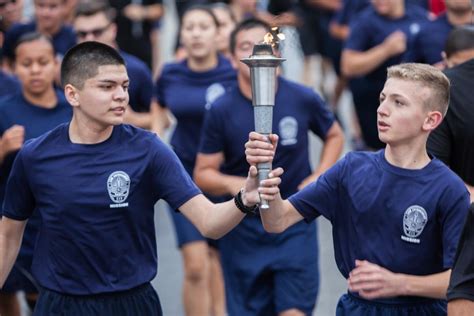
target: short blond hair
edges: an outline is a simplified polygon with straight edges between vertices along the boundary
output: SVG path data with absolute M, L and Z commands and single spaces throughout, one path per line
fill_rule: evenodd
M 444 115 L 446 114 L 448 107 L 450 95 L 450 81 L 442 71 L 430 65 L 418 63 L 404 63 L 398 65 L 392 66 L 387 69 L 387 79 L 393 78 L 411 81 L 418 83 L 424 87 L 429 88 L 432 92 L 430 98 L 425 101 L 425 105 L 428 109 L 440 111 Z

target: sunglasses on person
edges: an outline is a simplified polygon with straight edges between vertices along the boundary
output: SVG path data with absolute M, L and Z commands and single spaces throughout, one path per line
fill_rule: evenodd
M 1 9 L 5 8 L 8 4 L 12 3 L 16 3 L 16 0 L 10 0 L 8 1 L 0 1 L 0 9 Z
M 87 37 L 88 34 L 92 34 L 95 37 L 99 37 L 110 27 L 111 23 L 102 28 L 98 28 L 87 31 L 76 30 L 76 33 L 79 38 L 83 38 Z

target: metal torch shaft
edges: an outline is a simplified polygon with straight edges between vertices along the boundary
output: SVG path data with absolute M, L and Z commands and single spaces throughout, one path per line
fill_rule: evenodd
M 267 137 L 267 141 L 270 142 L 269 138 L 268 138 L 272 131 L 273 105 L 259 105 L 254 107 L 254 111 L 255 131 Z M 265 163 L 258 163 L 257 166 L 258 174 L 258 178 L 259 182 L 263 180 L 268 179 L 268 175 L 272 169 L 272 162 L 267 162 Z M 265 209 L 269 208 L 268 201 L 262 199 L 260 203 L 260 208 Z

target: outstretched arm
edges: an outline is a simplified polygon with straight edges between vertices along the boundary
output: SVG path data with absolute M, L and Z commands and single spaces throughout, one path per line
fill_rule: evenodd
M 212 203 L 201 194 L 192 198 L 181 206 L 180 210 L 198 229 L 203 235 L 210 238 L 217 239 L 223 236 L 233 228 L 244 218 L 245 214 L 239 210 L 233 200 L 217 204 Z M 259 189 L 259 185 L 257 177 L 257 170 L 255 166 L 251 166 L 242 193 L 242 201 L 244 205 L 249 207 L 255 205 L 260 202 L 260 197 L 272 201 L 279 192 L 280 177 L 283 171 L 280 167 L 272 171 L 272 177 L 262 182 L 263 187 Z
M 0 288 L 2 288 L 6 279 L 10 272 L 14 264 L 20 248 L 21 242 L 23 235 L 24 229 L 26 225 L 26 221 L 19 221 L 8 218 L 3 216 L 0 222 Z
M 445 299 L 451 273 L 450 269 L 443 272 L 424 276 L 410 275 L 392 272 L 380 266 L 364 260 L 356 260 L 356 267 L 349 273 L 348 286 L 350 291 L 357 292 L 362 297 L 368 299 L 373 299 L 386 297 L 405 296 L 418 296 L 441 299 Z

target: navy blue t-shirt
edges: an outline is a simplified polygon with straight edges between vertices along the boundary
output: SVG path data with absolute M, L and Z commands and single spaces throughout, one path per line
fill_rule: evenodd
M 17 78 L 6 73 L 2 71 L 0 71 L 0 97 L 8 96 L 17 92 L 21 90 L 21 85 Z
M 71 107 L 66 100 L 62 91 L 56 89 L 56 93 L 58 101 L 56 107 L 49 109 L 42 108 L 32 104 L 25 99 L 21 91 L 9 96 L 4 97 L 0 102 L 0 136 L 9 128 L 16 124 L 21 125 L 25 128 L 25 141 L 39 136 L 70 120 L 72 115 L 72 111 Z M 41 220 L 39 214 L 35 214 L 29 220 L 24 233 L 21 247 L 17 262 L 26 269 L 30 268 L 37 235 Z M 0 165 L 0 206 L 3 205 L 7 180 L 12 168 L 13 162 L 16 156 L 17 152 L 8 154 Z
M 344 0 L 342 6 L 336 13 L 333 18 L 333 19 L 337 24 L 346 25 L 350 24 L 354 16 L 369 6 L 370 6 L 370 0 Z
M 24 23 L 14 25 L 6 32 L 4 41 L 3 46 L 3 55 L 13 60 L 14 54 L 14 48 L 19 38 L 24 34 L 31 32 L 37 31 L 37 27 L 35 21 L 29 23 L 23 24 Z M 57 55 L 62 59 L 62 58 L 68 50 L 76 44 L 76 36 L 74 31 L 72 27 L 64 24 L 52 38 L 54 48 Z
M 285 172 L 282 176 L 282 182 L 280 190 L 283 197 L 287 197 L 296 192 L 299 184 L 312 173 L 309 159 L 308 136 L 310 130 L 324 140 L 329 129 L 334 124 L 334 117 L 320 97 L 310 89 L 279 77 L 273 113 L 273 123 L 272 130 L 280 136 L 278 147 L 273 163 L 273 167 L 283 167 Z M 214 102 L 206 115 L 201 138 L 200 152 L 207 154 L 223 152 L 225 160 L 219 171 L 225 174 L 243 177 L 247 176 L 249 166 L 246 160 L 244 148 L 250 132 L 254 130 L 254 118 L 252 102 L 242 94 L 236 84 L 222 96 Z M 246 217 L 239 225 L 239 231 L 246 231 L 259 240 L 260 244 L 267 242 L 273 243 L 285 240 L 288 236 L 298 232 L 305 232 L 309 227 L 304 223 L 295 225 L 283 234 L 276 235 L 266 233 L 261 224 L 259 217 Z
M 345 44 L 345 49 L 363 52 L 380 44 L 392 33 L 398 30 L 403 31 L 407 38 L 407 51 L 403 54 L 391 57 L 378 67 L 366 76 L 372 83 L 379 83 L 377 88 L 379 92 L 385 81 L 386 77 L 386 70 L 389 66 L 401 63 L 405 59 L 404 57 L 413 47 L 414 40 L 416 35 L 419 31 L 422 23 L 428 21 L 428 13 L 424 10 L 417 6 L 407 6 L 403 17 L 396 19 L 392 19 L 379 15 L 372 6 L 357 14 L 350 26 L 351 32 Z
M 273 110 L 273 132 L 279 135 L 279 144 L 273 163 L 273 167 L 283 167 L 286 172 L 282 175 L 281 194 L 285 198 L 296 192 L 299 184 L 312 173 L 309 159 L 308 136 L 309 130 L 324 140 L 329 129 L 334 124 L 334 117 L 322 99 L 311 89 L 279 77 Z M 251 100 L 244 96 L 236 84 L 213 103 L 205 118 L 199 151 L 206 154 L 224 152 L 225 160 L 221 170 L 224 174 L 247 177 L 249 166 L 245 157 L 245 144 L 248 140 L 248 134 L 254 130 L 254 112 Z
M 124 58 L 128 75 L 130 80 L 129 93 L 129 103 L 131 108 L 136 112 L 149 112 L 153 93 L 153 81 L 150 70 L 146 64 L 138 58 L 123 51 L 120 51 L 121 56 Z
M 72 116 L 72 109 L 61 90 L 56 90 L 57 104 L 54 108 L 48 109 L 37 106 L 32 104 L 25 99 L 21 91 L 0 99 L 0 137 L 9 128 L 16 124 L 24 126 L 25 130 L 25 141 L 39 136 L 51 130 L 61 124 L 69 121 Z M 4 161 L 0 166 L 0 206 L 3 201 L 5 188 L 8 176 L 12 166 L 16 153 L 11 153 L 5 157 Z
M 421 25 L 420 31 L 415 39 L 414 47 L 410 54 L 407 58 L 412 61 L 430 64 L 434 64 L 443 60 L 441 54 L 445 47 L 445 44 L 450 31 L 455 27 L 449 23 L 446 14 L 441 14 L 436 20 L 427 22 Z
M 169 108 L 178 121 L 170 142 L 174 150 L 187 169 L 193 169 L 199 144 L 199 139 L 204 116 L 206 110 L 215 99 L 225 93 L 227 87 L 236 82 L 236 74 L 230 63 L 226 58 L 219 56 L 217 67 L 211 70 L 203 72 L 195 72 L 189 69 L 186 60 L 178 63 L 167 64 L 163 69 L 161 77 L 158 79 L 156 87 L 157 98 L 161 106 Z
M 333 226 L 333 234 L 336 264 L 345 279 L 355 266 L 355 259 L 366 260 L 386 268 L 390 271 L 415 275 L 426 275 L 441 272 L 452 267 L 457 244 L 469 206 L 469 194 L 462 181 L 439 160 L 433 159 L 423 169 L 409 170 L 393 166 L 386 161 L 383 150 L 374 153 L 356 152 L 349 153 L 316 181 L 288 199 L 308 222 L 321 215 L 330 220 Z
M 7 193 L 4 205 L 4 216 L 18 220 L 25 220 L 38 211 L 43 219 L 38 238 L 32 267 L 33 275 L 42 287 L 63 293 L 85 295 L 126 290 L 152 280 L 157 270 L 157 256 L 154 220 L 154 204 L 163 197 L 172 207 L 177 208 L 196 195 L 200 193 L 173 152 L 152 133 L 127 125 L 115 126 L 109 139 L 99 144 L 73 144 L 69 138 L 69 124 L 65 123 L 48 133 L 25 144 L 17 156 L 7 186 Z

